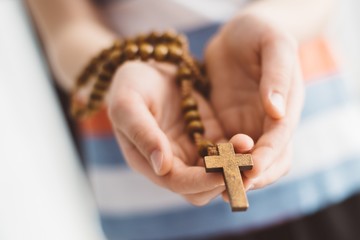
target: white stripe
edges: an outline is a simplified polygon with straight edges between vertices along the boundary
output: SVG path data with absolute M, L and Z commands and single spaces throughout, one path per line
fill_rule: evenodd
M 222 1 L 214 0 L 173 0 L 174 1 L 187 7 L 195 11 L 199 14 L 205 17 L 211 21 L 223 21 L 228 19 L 238 11 L 239 7 L 244 4 L 245 0 Z
M 296 178 L 324 169 L 329 168 L 343 161 L 345 157 L 358 154 L 360 157 L 360 107 L 356 105 L 350 105 L 345 107 L 341 106 L 326 113 L 307 118 L 302 122 L 297 131 L 294 138 L 294 158 L 292 168 L 287 178 L 284 179 Z
M 118 167 L 105 168 L 90 168 L 89 171 L 90 180 L 95 193 L 98 205 L 102 213 L 113 214 L 123 214 L 150 213 L 152 212 L 157 213 L 187 204 L 183 198 L 178 195 L 171 192 L 154 184 L 141 175 L 133 172 L 131 170 Z
M 145 33 L 154 30 L 162 31 L 170 29 L 177 29 L 183 31 L 189 30 L 213 23 L 215 21 L 222 21 L 231 17 L 246 0 L 229 0 L 225 1 L 211 0 L 199 0 L 195 1 L 191 0 L 145 0 L 132 0 L 130 1 L 115 1 L 107 5 L 104 9 L 103 15 L 108 21 L 113 28 L 123 36 L 132 36 L 141 33 Z

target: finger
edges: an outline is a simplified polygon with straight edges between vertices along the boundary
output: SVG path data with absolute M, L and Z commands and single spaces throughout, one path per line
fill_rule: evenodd
M 225 186 L 219 186 L 212 190 L 195 194 L 192 194 L 184 195 L 184 198 L 191 203 L 196 206 L 202 206 L 207 205 L 210 201 L 218 196 L 225 190 Z
M 282 118 L 286 112 L 286 106 L 288 95 L 293 78 L 294 69 L 297 59 L 297 49 L 295 41 L 291 38 L 286 36 L 273 34 L 272 36 L 264 38 L 262 42 L 262 56 L 261 60 L 262 64 L 262 74 L 260 82 L 260 93 L 266 113 L 271 117 L 277 119 Z
M 262 188 L 268 185 L 273 183 L 281 177 L 287 174 L 290 169 L 292 156 L 292 148 L 288 147 L 279 158 L 280 159 L 273 164 L 258 178 L 253 181 L 250 181 L 250 190 Z
M 145 102 L 139 94 L 130 90 L 125 94 L 119 94 L 114 101 L 110 102 L 109 107 L 109 115 L 115 129 L 122 132 L 136 147 L 139 151 L 151 165 L 157 175 L 164 175 L 171 169 L 173 156 L 168 139 L 160 128 Z
M 236 134 L 228 141 L 233 144 L 236 153 L 245 153 L 251 150 L 254 146 L 254 141 L 248 135 L 242 134 Z
M 252 153 L 253 162 L 253 166 L 252 170 L 245 171 L 243 175 L 250 179 L 256 178 L 258 177 L 277 160 L 277 158 L 288 143 L 288 135 L 290 135 L 291 130 L 287 123 L 287 119 L 275 120 L 271 119 L 267 116 L 268 128 L 266 132 L 262 135 L 256 144 Z
M 194 194 L 209 191 L 221 186 L 225 186 L 225 185 L 222 173 L 206 173 L 204 167 L 194 166 L 188 166 L 183 163 L 180 159 L 175 158 L 172 170 L 166 175 L 162 177 L 165 183 L 167 188 L 174 192 L 182 194 Z
M 222 198 L 225 202 L 230 203 L 230 201 L 227 191 L 226 190 L 222 192 Z
M 303 83 L 298 65 L 295 70 L 295 78 L 292 86 L 290 89 L 287 110 L 288 114 L 284 118 L 276 120 L 266 116 L 263 133 L 256 144 L 252 153 L 254 165 L 252 170 L 244 172 L 244 175 L 248 178 L 256 178 L 276 161 L 277 158 L 286 147 L 291 140 L 295 128 L 299 120 L 303 102 Z
M 172 168 L 166 176 L 160 176 L 156 175 L 148 163 L 133 144 L 127 140 L 127 137 L 121 133 L 117 133 L 116 135 L 129 165 L 135 170 L 144 175 L 157 185 L 168 189 L 176 193 L 183 194 L 194 194 L 209 191 L 221 186 L 225 186 L 222 174 L 214 173 L 209 174 L 205 172 L 204 167 L 188 167 L 183 161 L 176 157 L 174 157 Z

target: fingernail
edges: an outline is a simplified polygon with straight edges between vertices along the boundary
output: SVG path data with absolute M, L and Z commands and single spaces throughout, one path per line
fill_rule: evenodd
M 156 174 L 159 174 L 161 169 L 163 159 L 163 155 L 161 151 L 157 150 L 156 150 L 152 152 L 150 156 L 151 163 L 154 170 Z
M 283 96 L 280 93 L 274 92 L 270 95 L 270 101 L 273 106 L 279 114 L 279 115 L 283 116 L 285 113 L 285 105 Z

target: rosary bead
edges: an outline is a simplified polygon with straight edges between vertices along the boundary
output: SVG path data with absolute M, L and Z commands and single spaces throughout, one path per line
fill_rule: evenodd
M 100 54 L 94 59 L 94 63 L 97 64 L 97 63 L 106 59 L 109 53 L 109 49 L 106 49 L 102 50 Z
M 101 101 L 90 101 L 88 104 L 87 108 L 90 112 L 94 112 L 95 111 L 100 107 Z
M 124 53 L 125 51 L 125 55 L 127 59 L 128 60 L 134 60 L 136 58 L 139 51 L 139 48 L 137 44 L 133 43 L 129 43 L 125 46 Z
M 210 156 L 219 155 L 218 151 L 216 146 L 209 146 L 207 151 L 207 155 Z
M 177 35 L 175 41 L 176 39 L 176 43 L 180 45 L 184 45 L 184 46 L 188 45 L 188 42 L 185 36 L 183 35 Z
M 102 91 L 106 91 L 108 88 L 110 84 L 110 82 L 106 82 L 98 81 L 94 84 L 94 89 L 96 89 Z
M 136 38 L 136 42 L 139 44 L 141 44 L 148 41 L 148 35 L 142 34 L 140 35 Z
M 90 95 L 90 101 L 101 101 L 103 98 L 103 94 L 104 96 L 103 92 L 99 93 L 101 92 L 93 91 Z
M 150 58 L 154 51 L 154 47 L 150 44 L 146 43 L 142 43 L 140 46 L 140 54 L 141 60 L 145 61 L 149 59 Z
M 105 62 L 102 66 L 102 68 L 106 71 L 114 71 L 116 67 L 115 63 L 114 65 L 112 61 L 107 61 L 109 62 Z
M 169 56 L 170 60 L 171 60 L 177 63 L 177 62 L 182 59 L 181 58 L 183 54 L 183 50 L 182 49 L 179 45 L 175 44 L 171 44 L 169 47 Z
M 112 49 L 119 49 L 123 47 L 124 43 L 125 42 L 119 39 L 117 39 L 116 41 L 115 39 L 114 45 L 113 43 Z
M 113 63 L 114 65 L 118 65 L 122 62 L 123 52 L 119 49 L 115 49 L 117 50 L 113 50 L 110 54 L 109 57 L 109 61 Z
M 99 81 L 106 82 L 110 82 L 112 78 L 112 74 L 113 76 L 112 72 L 108 71 L 101 71 L 98 76 Z
M 148 41 L 155 44 L 158 42 L 161 37 L 161 34 L 158 32 L 154 31 L 150 33 L 147 38 Z
M 192 77 L 192 73 L 191 69 L 186 66 L 180 66 L 178 69 L 177 74 L 178 78 L 182 79 L 183 78 L 190 78 Z
M 162 61 L 166 60 L 167 56 L 168 56 L 169 50 L 167 46 L 163 44 L 159 44 L 155 47 L 154 51 L 154 54 L 155 60 L 160 61 Z
M 177 34 L 173 31 L 166 31 L 162 36 L 162 38 L 163 40 L 168 42 L 176 40 Z
M 208 149 L 209 147 L 213 147 L 214 146 L 210 141 L 206 140 L 202 140 L 198 146 L 198 151 L 200 156 L 203 157 L 207 156 L 208 154 Z M 216 147 L 215 148 L 216 150 Z
M 183 112 L 187 112 L 192 110 L 196 110 L 197 108 L 197 104 L 194 98 L 190 97 L 186 97 L 188 98 L 183 99 L 181 105 L 181 109 L 182 107 Z
M 193 110 L 186 112 L 184 116 L 185 122 L 188 123 L 192 121 L 196 121 L 194 120 L 200 121 L 201 118 L 199 112 L 196 110 Z
M 187 132 L 192 136 L 195 134 L 193 133 L 198 133 L 203 134 L 204 132 L 204 127 L 201 121 L 194 120 L 196 121 L 190 121 L 192 122 L 188 123 L 187 128 Z
M 89 75 L 85 74 L 82 74 L 77 80 L 77 86 L 80 86 L 78 87 L 85 85 L 87 82 L 89 78 Z

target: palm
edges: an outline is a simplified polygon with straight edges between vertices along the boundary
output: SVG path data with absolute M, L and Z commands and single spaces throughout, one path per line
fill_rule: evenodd
M 216 114 L 224 129 L 226 137 L 230 138 L 237 133 L 243 133 L 249 135 L 255 140 L 259 138 L 262 133 L 263 125 L 266 117 L 260 96 L 259 87 L 260 69 L 259 62 L 255 56 L 245 52 L 242 56 L 237 55 L 235 61 L 233 56 L 223 48 L 219 47 L 216 38 L 208 49 L 209 53 L 207 56 L 207 64 L 212 86 L 211 101 Z
M 132 71 L 132 66 L 124 66 L 118 73 L 116 77 L 119 80 L 115 83 L 120 85 L 112 89 L 118 89 L 124 92 L 115 94 L 118 96 L 132 96 L 139 97 L 150 111 L 158 126 L 168 139 L 170 143 L 171 148 L 174 157 L 183 162 L 189 166 L 197 165 L 201 163 L 199 159 L 195 145 L 186 132 L 183 114 L 181 111 L 181 92 L 175 81 L 175 68 L 167 65 L 160 65 L 152 66 L 142 63 L 136 63 L 136 71 Z M 198 103 L 198 109 L 202 118 L 203 123 L 205 127 L 205 137 L 214 141 L 219 140 L 223 135 L 216 119 L 208 103 L 198 94 L 194 91 L 194 96 Z M 139 149 L 132 147 L 131 144 L 126 144 L 121 136 L 119 137 L 123 151 L 127 159 L 138 162 L 143 161 L 143 156 L 139 153 Z M 142 137 L 141 133 L 135 134 L 135 142 Z

